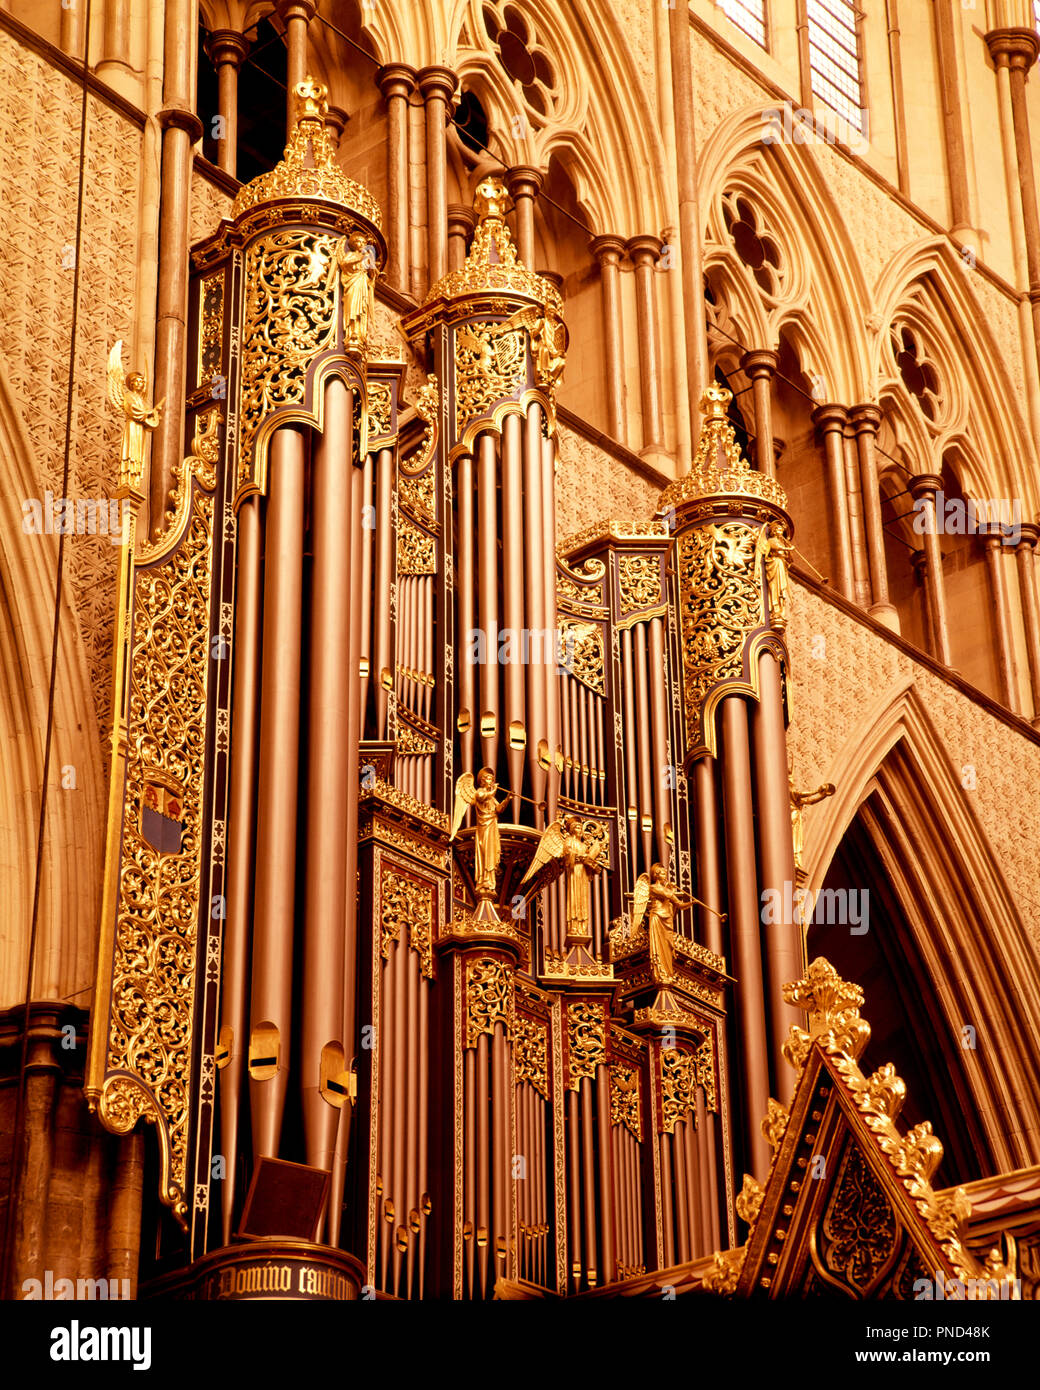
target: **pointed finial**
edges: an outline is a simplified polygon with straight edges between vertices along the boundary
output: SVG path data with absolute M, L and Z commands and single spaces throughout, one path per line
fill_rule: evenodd
M 316 121 L 323 124 L 328 110 L 328 89 L 326 85 L 315 81 L 309 74 L 305 79 L 294 86 L 293 90 L 297 100 L 297 109 L 296 122 L 300 123 L 306 120 Z
M 722 420 L 726 418 L 728 407 L 732 399 L 732 393 L 726 388 L 714 383 L 703 392 L 700 402 L 701 413 L 708 419 Z
M 474 209 L 479 221 L 495 220 L 503 221 L 508 197 L 506 188 L 502 180 L 494 176 L 489 175 L 482 180 L 475 190 Z

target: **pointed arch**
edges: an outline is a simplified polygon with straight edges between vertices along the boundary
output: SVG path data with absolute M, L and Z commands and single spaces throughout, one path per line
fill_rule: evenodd
M 1036 1055 L 1040 1009 L 1040 968 L 1017 906 L 1007 886 L 993 850 L 970 805 L 918 690 L 909 680 L 894 694 L 889 693 L 848 736 L 830 771 L 838 793 L 818 809 L 807 836 L 807 886 L 818 891 L 846 833 L 858 815 L 866 827 L 909 932 L 914 953 L 920 961 L 934 1013 L 943 1023 L 953 1050 L 966 1023 L 976 1027 L 980 1045 L 953 1056 L 972 1098 L 974 1120 L 985 1139 L 987 1161 L 995 1168 L 1014 1168 L 1040 1159 L 1040 1080 L 1028 1059 Z
M 0 1009 L 23 1000 L 30 926 L 50 671 L 57 536 L 25 534 L 22 500 L 39 497 L 43 484 L 5 373 L 0 365 L 0 607 L 0 746 L 0 872 L 5 888 L 0 898 Z M 67 602 L 61 614 L 56 678 L 54 722 L 33 998 L 67 997 L 92 983 L 100 893 L 105 805 L 105 776 L 86 655 L 74 612 Z M 75 787 L 62 788 L 62 766 L 75 768 Z M 90 996 L 81 993 L 77 1002 L 86 1006 Z

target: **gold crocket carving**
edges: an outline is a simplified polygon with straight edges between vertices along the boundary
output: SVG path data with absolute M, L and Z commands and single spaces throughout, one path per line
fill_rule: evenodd
M 787 1126 L 789 1117 L 787 1109 L 779 1102 L 773 1098 L 769 1098 L 767 1105 L 767 1113 L 761 1123 L 761 1132 L 769 1144 L 773 1155 L 779 1149 Z
M 145 465 L 146 431 L 153 431 L 158 427 L 165 397 L 149 409 L 145 403 L 144 394 L 147 389 L 147 379 L 143 373 L 134 371 L 124 373 L 122 365 L 122 340 L 118 340 L 109 353 L 107 373 L 109 401 L 124 416 L 119 481 L 121 487 L 129 487 L 136 491 L 141 489 Z
M 752 1175 L 744 1173 L 742 1189 L 736 1199 L 735 1205 L 737 1216 L 752 1228 L 757 1220 L 765 1195 L 765 1188 Z
M 542 834 L 531 863 L 521 883 L 521 887 L 534 880 L 541 887 L 539 873 L 552 863 L 554 871 L 548 870 L 544 879 L 549 882 L 563 872 L 566 891 L 566 941 L 587 941 L 590 937 L 590 879 L 604 868 L 605 846 L 603 841 L 594 837 L 576 815 L 568 815 L 551 823 Z
M 463 773 L 456 782 L 451 834 L 450 839 L 454 840 L 464 820 L 467 808 L 473 807 L 475 822 L 475 857 L 474 868 L 476 896 L 480 899 L 494 900 L 497 890 L 497 876 L 501 855 L 501 843 L 498 825 L 498 816 L 511 800 L 509 794 L 499 802 L 496 795 L 499 789 L 492 769 L 484 766 L 474 780 L 473 773 Z
M 796 1025 L 792 1027 L 782 1050 L 785 1057 L 796 1070 L 801 1071 L 812 1042 L 818 1039 L 829 1053 L 844 1053 L 855 1060 L 862 1052 L 870 1038 L 870 1024 L 858 1014 L 864 1000 L 863 992 L 859 986 L 843 980 L 833 966 L 823 957 L 816 957 L 800 980 L 783 986 L 784 1002 L 808 1011 L 810 1026 L 808 1033 Z

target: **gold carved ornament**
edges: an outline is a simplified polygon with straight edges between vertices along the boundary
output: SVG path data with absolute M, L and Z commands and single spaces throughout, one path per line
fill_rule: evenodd
M 515 1021 L 513 1036 L 515 1079 L 517 1086 L 527 1081 L 548 1101 L 549 1096 L 547 1031 L 545 1025 L 518 1015 Z
M 410 514 L 430 528 L 436 527 L 435 479 L 433 468 L 414 478 L 404 474 L 399 477 L 398 489 L 400 503 Z
M 618 561 L 619 584 L 621 603 L 621 611 L 623 615 L 659 604 L 662 599 L 661 569 L 659 557 L 651 555 L 621 555 Z
M 456 436 L 462 437 L 471 421 L 489 414 L 498 403 L 514 398 L 527 382 L 527 356 L 523 332 L 494 322 L 476 322 L 458 327 L 455 342 L 455 384 Z
M 642 1141 L 641 1104 L 639 1074 L 638 1068 L 617 1064 L 609 1068 L 611 1124 L 615 1126 L 624 1125 L 638 1143 Z
M 820 1226 L 819 1239 L 810 1243 L 811 1258 L 820 1273 L 835 1279 L 862 1297 L 866 1297 L 894 1251 L 898 1235 L 896 1216 L 881 1186 L 859 1148 L 851 1144 L 844 1154 L 834 1188 Z
M 580 1001 L 567 1005 L 568 1069 L 568 1089 L 578 1089 L 582 1078 L 594 1078 L 598 1066 L 606 1063 L 606 1023 L 603 1007 Z
M 434 539 L 402 515 L 399 519 L 397 534 L 397 570 L 399 576 L 410 575 L 423 575 L 436 573 L 436 547 Z
M 467 1049 L 474 1046 L 481 1033 L 492 1035 L 497 1024 L 501 1023 L 508 1037 L 511 1025 L 513 1006 L 512 974 L 508 966 L 499 960 L 487 956 L 467 964 L 466 983 L 467 1017 Z
M 178 470 L 178 495 L 167 531 L 124 571 L 117 615 L 115 709 L 107 845 L 98 970 L 85 1092 L 107 1130 L 128 1134 L 141 1117 L 156 1124 L 159 1141 L 161 1198 L 183 1225 L 187 1214 L 186 1192 L 203 847 L 202 829 L 210 647 L 214 472 L 211 447 L 208 459 L 193 453 Z
M 439 384 L 436 375 L 429 374 L 423 387 L 417 392 L 415 406 L 417 415 L 423 420 L 425 426 L 421 442 L 416 452 L 400 460 L 400 469 L 403 474 L 414 475 L 422 473 L 433 459 L 437 441 L 440 394 Z
M 724 387 L 712 385 L 701 396 L 700 407 L 704 418 L 691 472 L 668 485 L 661 495 L 657 512 L 670 512 L 703 498 L 724 495 L 742 496 L 770 502 L 782 509 L 787 507 L 786 493 L 775 479 L 752 468 L 741 455 L 734 428 L 726 416 L 733 394 Z
M 392 419 L 392 387 L 390 383 L 369 379 L 367 386 L 367 393 L 370 443 L 382 438 L 391 437 Z
M 427 978 L 433 977 L 432 946 L 433 902 L 431 887 L 391 870 L 383 870 L 380 882 L 381 952 L 384 959 L 389 957 L 392 943 L 404 940 L 404 931 L 408 932 L 408 945 L 419 954 L 421 972 Z
M 606 689 L 604 642 L 601 626 L 595 622 L 585 622 L 562 617 L 559 622 L 560 665 L 571 675 L 599 695 L 605 695 Z
M 696 1125 L 695 1096 L 698 1081 L 698 1060 L 696 1055 L 678 1049 L 662 1048 L 660 1054 L 662 1102 L 662 1132 L 673 1133 L 676 1124 L 690 1113 Z
M 378 229 L 382 224 L 380 207 L 368 190 L 345 175 L 338 165 L 326 122 L 328 89 L 309 76 L 293 88 L 296 101 L 295 123 L 281 160 L 274 168 L 243 186 L 235 197 L 231 215 L 234 220 L 250 208 L 278 199 L 293 198 L 320 199 L 351 209 Z
M 337 239 L 329 234 L 291 228 L 272 232 L 249 245 L 246 255 L 244 325 L 243 331 L 240 445 L 237 482 L 240 487 L 259 471 L 254 456 L 256 436 L 263 422 L 274 410 L 303 402 L 308 368 L 318 353 L 336 344 L 336 287 L 329 271 L 335 264 Z

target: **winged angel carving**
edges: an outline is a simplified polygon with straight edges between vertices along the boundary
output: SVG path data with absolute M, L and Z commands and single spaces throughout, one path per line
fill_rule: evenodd
M 649 874 L 644 872 L 637 880 L 634 892 L 631 931 L 637 933 L 646 915 L 649 950 L 651 961 L 663 980 L 672 978 L 674 971 L 672 940 L 676 914 L 693 906 L 695 899 L 681 893 L 676 885 L 668 879 L 666 871 L 660 863 L 653 863 Z
M 484 767 L 475 778 L 472 773 L 463 773 L 456 783 L 451 834 L 450 838 L 454 841 L 469 807 L 473 807 L 476 821 L 475 840 L 475 888 L 478 898 L 494 898 L 496 893 L 496 877 L 501 855 L 501 843 L 497 817 L 511 799 L 508 795 L 500 802 L 495 797 L 499 789 L 492 768 Z
M 553 881 L 562 872 L 565 878 L 566 892 L 566 934 L 568 940 L 587 940 L 590 935 L 590 879 L 602 871 L 605 844 L 594 839 L 585 829 L 577 816 L 567 815 L 552 822 L 542 834 L 533 859 L 521 884 Z
M 108 396 L 111 403 L 124 417 L 121 451 L 120 485 L 139 489 L 143 478 L 145 459 L 146 430 L 157 429 L 165 397 L 150 409 L 144 404 L 148 378 L 142 373 L 135 371 L 125 373 L 122 364 L 122 340 L 118 340 L 110 351 L 107 368 Z

